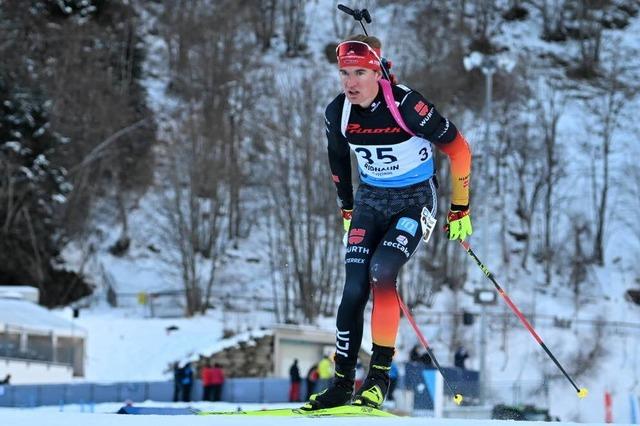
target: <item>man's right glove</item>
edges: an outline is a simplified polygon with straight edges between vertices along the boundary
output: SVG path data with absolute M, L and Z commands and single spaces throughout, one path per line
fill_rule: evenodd
M 447 217 L 448 227 L 448 236 L 450 240 L 464 240 L 467 236 L 471 235 L 473 231 L 469 214 L 471 210 L 467 209 L 462 211 L 450 210 Z
M 349 210 L 345 209 L 341 209 L 341 212 L 343 220 L 343 228 L 344 230 L 343 243 L 345 247 L 347 246 L 348 238 L 348 234 L 350 227 L 353 211 L 352 209 Z

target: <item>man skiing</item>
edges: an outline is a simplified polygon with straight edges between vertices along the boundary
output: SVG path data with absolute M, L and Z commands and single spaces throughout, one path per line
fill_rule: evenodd
M 452 196 L 448 219 L 450 240 L 463 239 L 472 232 L 469 210 L 469 186 L 471 155 L 467 141 L 451 122 L 439 114 L 433 105 L 417 92 L 405 86 L 390 84 L 381 80 L 386 72 L 381 61 L 381 43 L 375 36 L 355 35 L 340 43 L 336 50 L 343 92 L 328 105 L 325 115 L 329 162 L 342 214 L 347 248 L 345 260 L 346 280 L 337 316 L 335 375 L 328 388 L 311 396 L 302 409 L 311 410 L 350 404 L 380 407 L 388 391 L 390 381 L 389 376 L 399 322 L 399 304 L 396 286 L 398 272 L 414 253 L 422 236 L 420 224 L 423 215 L 435 216 L 437 203 L 434 159 L 431 148 L 432 144 L 448 156 L 451 164 Z M 362 339 L 364 314 L 370 291 L 373 295 L 372 328 L 373 350 L 367 377 L 357 393 L 353 396 L 356 362 Z M 354 201 L 351 175 L 350 150 L 355 153 L 358 161 L 360 184 Z M 385 89 L 395 101 L 395 112 L 385 99 Z

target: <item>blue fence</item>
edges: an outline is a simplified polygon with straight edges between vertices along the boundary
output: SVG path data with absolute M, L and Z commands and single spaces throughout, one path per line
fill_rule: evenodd
M 36 385 L 0 385 L 0 407 L 31 407 L 47 405 L 82 404 L 91 404 L 109 402 L 122 402 L 126 401 L 141 402 L 148 400 L 163 402 L 173 401 L 174 386 L 172 380 L 163 382 L 136 382 L 105 384 L 88 383 Z M 273 403 L 288 402 L 290 380 L 283 378 L 234 378 L 226 380 L 221 397 L 222 401 L 252 403 Z M 444 368 L 445 375 L 457 391 L 473 398 L 478 395 L 478 372 L 449 368 Z M 413 384 L 409 377 L 413 372 L 409 368 L 406 376 L 400 378 L 397 388 L 415 388 L 422 380 L 421 378 Z M 202 401 L 202 387 L 200 381 L 196 381 L 192 389 L 191 397 L 192 401 Z M 303 379 L 300 389 L 300 397 L 304 400 L 306 396 L 306 384 Z M 327 382 L 318 382 L 316 386 L 316 391 L 326 386 Z
M 404 382 L 398 386 L 405 387 L 414 391 L 414 408 L 419 409 L 434 409 L 434 397 L 435 383 L 431 383 L 426 379 L 424 366 L 418 363 L 408 363 L 405 368 Z M 463 395 L 467 404 L 473 404 L 478 402 L 480 390 L 479 376 L 479 372 L 465 369 L 447 367 L 443 367 L 442 370 L 444 377 L 455 393 L 459 393 Z M 453 395 L 448 386 L 444 386 L 443 391 L 445 396 L 452 397 Z M 435 374 L 440 374 L 434 369 L 428 369 Z
M 27 385 L 0 385 L 0 407 L 32 407 L 46 405 L 79 404 L 87 404 L 109 402 L 123 402 L 129 400 L 133 402 L 140 402 L 148 400 L 172 402 L 174 388 L 172 380 L 164 382 L 141 382 L 102 384 L 89 383 L 73 384 Z M 289 379 L 269 378 L 237 378 L 226 380 L 221 396 L 223 401 L 234 402 L 248 402 L 263 403 L 288 402 Z M 202 387 L 200 382 L 196 381 L 192 389 L 191 400 L 196 401 L 202 400 Z M 301 396 L 305 396 L 305 386 L 303 381 L 301 388 Z

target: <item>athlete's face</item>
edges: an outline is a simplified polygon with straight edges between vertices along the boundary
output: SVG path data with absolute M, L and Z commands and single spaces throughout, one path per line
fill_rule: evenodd
M 342 86 L 347 98 L 352 104 L 356 104 L 366 108 L 371 104 L 378 94 L 378 81 L 381 77 L 381 73 L 370 69 L 355 67 L 344 67 L 339 69 Z

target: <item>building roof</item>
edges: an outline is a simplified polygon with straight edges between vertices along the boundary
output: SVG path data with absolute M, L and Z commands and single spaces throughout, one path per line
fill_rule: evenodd
M 38 334 L 47 334 L 51 332 L 59 336 L 63 336 L 86 337 L 86 331 L 71 321 L 62 318 L 45 308 L 30 301 L 20 299 L 4 298 L 0 298 L 0 334 L 7 327 L 11 330 L 23 330 Z
M 38 303 L 39 297 L 39 289 L 35 287 L 31 286 L 21 285 L 2 285 L 0 288 L 0 299 L 6 298 L 17 299 L 21 299 L 30 301 L 34 303 Z
M 195 353 L 190 354 L 187 358 L 188 361 L 193 362 L 197 362 L 200 358 L 200 356 L 208 356 L 225 350 L 230 348 L 237 347 L 241 344 L 252 346 L 256 345 L 256 341 L 268 335 L 273 335 L 273 330 L 255 330 L 238 334 L 229 338 L 223 339 L 212 345 L 210 344 L 202 347 Z

